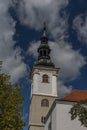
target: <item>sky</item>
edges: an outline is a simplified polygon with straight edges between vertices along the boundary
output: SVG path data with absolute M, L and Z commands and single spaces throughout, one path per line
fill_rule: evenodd
M 31 0 L 0 0 L 0 60 L 3 61 L 2 68 L 2 72 L 6 73 L 11 75 L 11 82 L 13 83 L 17 83 L 22 87 L 23 91 L 22 95 L 23 95 L 24 99 L 23 106 L 24 110 L 23 111 L 23 118 L 27 123 L 26 127 L 24 127 L 24 130 L 27 130 L 28 120 L 28 115 L 29 117 L 28 110 L 29 112 L 30 95 L 31 81 L 30 83 L 29 75 L 32 67 L 38 55 L 37 53 L 37 49 L 40 43 L 40 39 L 42 35 L 43 25 L 44 22 L 46 22 L 47 30 L 47 34 L 49 41 L 49 45 L 51 49 L 51 58 L 57 68 L 61 68 L 58 77 L 58 95 L 61 97 L 69 93 L 74 89 L 85 90 L 87 90 L 87 75 L 86 77 L 87 69 L 87 0 Z

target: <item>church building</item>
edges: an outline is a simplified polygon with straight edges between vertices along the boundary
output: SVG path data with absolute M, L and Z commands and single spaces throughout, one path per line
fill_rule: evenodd
M 31 96 L 30 109 L 29 126 L 29 130 L 86 130 L 86 129 L 82 127 L 80 129 L 80 123 L 73 123 L 68 115 L 70 113 L 68 113 L 70 108 L 73 103 L 73 101 L 68 99 L 67 97 L 63 99 L 58 99 L 58 93 L 57 79 L 59 71 L 59 68 L 56 68 L 54 64 L 51 60 L 50 54 L 51 50 L 48 44 L 48 39 L 46 33 L 46 26 L 44 26 L 43 30 L 43 34 L 41 38 L 41 41 L 38 50 L 37 49 L 38 54 L 38 58 L 33 66 L 31 73 Z M 76 128 L 76 129 L 72 126 L 77 124 L 78 125 Z M 85 98 L 87 99 L 87 95 Z M 71 123 L 69 126 L 70 121 Z
M 46 35 L 46 28 L 44 25 L 43 34 L 41 38 L 41 42 L 39 47 L 37 51 L 38 51 L 38 58 L 34 65 L 32 69 L 31 76 L 31 92 L 31 96 L 30 113 L 29 126 L 29 130 L 44 130 L 44 123 L 46 116 L 50 109 L 54 101 L 57 97 L 57 77 L 59 70 L 59 69 L 55 67 L 55 66 L 52 62 L 50 56 L 50 52 L 51 52 L 50 48 L 48 44 L 48 39 Z
M 71 114 L 68 112 L 70 112 L 70 108 L 71 109 L 73 104 L 79 101 L 86 100 L 87 100 L 87 91 L 75 90 L 72 91 L 72 92 L 63 98 L 61 99 L 56 99 L 53 104 L 51 108 L 46 117 L 45 126 L 44 130 L 87 130 L 87 127 L 84 127 L 78 119 L 79 118 L 77 118 L 73 120 L 71 120 Z

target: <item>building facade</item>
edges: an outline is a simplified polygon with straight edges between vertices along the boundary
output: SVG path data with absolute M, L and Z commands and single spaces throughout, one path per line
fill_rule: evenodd
M 58 100 L 60 99 L 55 100 L 54 103 L 51 108 L 47 115 L 46 119 L 45 126 L 44 130 L 87 130 L 87 127 L 82 126 L 80 121 L 79 121 L 77 117 L 75 120 L 71 120 L 71 114 L 69 112 L 72 107 L 72 105 L 76 102 L 83 100 L 87 100 L 87 91 L 80 91 L 76 90 L 72 92 L 68 95 L 62 99 Z
M 52 105 L 55 99 L 58 97 L 57 92 L 57 77 L 59 69 L 55 67 L 55 66 L 52 62 L 50 56 L 50 52 L 51 52 L 50 48 L 48 44 L 48 39 L 46 35 L 46 28 L 44 25 L 43 34 L 41 38 L 41 42 L 39 47 L 37 51 L 38 51 L 38 58 L 34 65 L 33 66 L 31 74 L 31 96 L 30 111 L 29 126 L 29 130 L 44 130 L 44 124 L 46 116 Z

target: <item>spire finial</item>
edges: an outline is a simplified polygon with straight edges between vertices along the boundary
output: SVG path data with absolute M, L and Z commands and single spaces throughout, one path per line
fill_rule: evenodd
M 43 37 L 46 37 L 46 22 L 44 22 L 43 25 Z
M 43 23 L 44 30 L 46 30 L 46 22 Z

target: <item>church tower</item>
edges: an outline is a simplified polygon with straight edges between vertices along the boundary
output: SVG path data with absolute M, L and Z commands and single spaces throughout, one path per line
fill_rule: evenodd
M 55 66 L 52 62 L 50 56 L 50 52 L 51 52 L 50 48 L 48 44 L 48 39 L 46 35 L 46 27 L 44 24 L 43 33 L 43 34 L 41 38 L 41 42 L 37 51 L 38 51 L 38 58 L 34 65 L 31 73 L 31 96 L 30 111 L 29 128 L 29 130 L 44 130 L 44 124 L 45 118 L 55 99 L 58 97 L 57 92 L 57 79 L 58 71 L 59 69 L 55 67 Z

